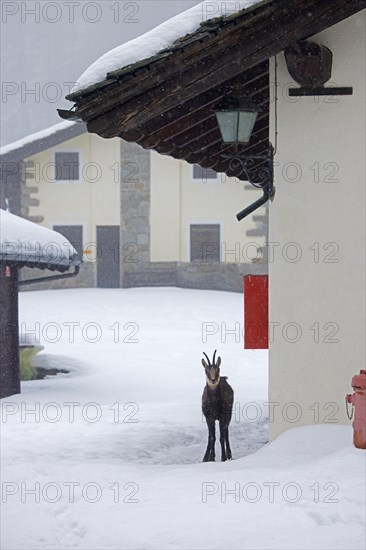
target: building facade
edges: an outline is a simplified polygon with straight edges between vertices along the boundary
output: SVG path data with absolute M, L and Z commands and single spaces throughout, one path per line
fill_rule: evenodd
M 258 192 L 246 193 L 251 186 L 222 174 L 164 156 L 116 138 L 107 141 L 94 134 L 87 133 L 83 125 L 62 123 L 2 149 L 3 185 L 3 205 L 46 227 L 60 232 L 74 245 L 83 261 L 78 279 L 45 284 L 45 288 L 58 288 L 78 285 L 86 287 L 177 286 L 242 291 L 242 276 L 249 273 L 266 273 L 267 210 L 265 206 L 240 225 L 232 213 L 239 210 Z M 16 178 L 21 179 L 17 195 L 14 191 Z M 24 278 L 33 276 L 24 270 Z M 41 283 L 33 288 L 44 288 Z

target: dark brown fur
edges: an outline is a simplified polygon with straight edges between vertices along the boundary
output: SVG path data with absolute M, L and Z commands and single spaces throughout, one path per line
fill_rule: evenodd
M 221 460 L 225 461 L 232 458 L 229 440 L 228 426 L 231 420 L 234 394 L 233 390 L 227 381 L 227 377 L 220 377 L 220 369 L 221 359 L 219 356 L 215 364 L 215 351 L 212 364 L 205 353 L 208 363 L 202 359 L 202 363 L 205 369 L 206 376 L 212 384 L 218 384 L 211 388 L 207 380 L 202 397 L 202 411 L 205 416 L 208 428 L 208 445 L 203 460 L 204 462 L 211 461 L 215 461 L 215 443 L 216 439 L 215 422 L 219 420 L 221 452 Z

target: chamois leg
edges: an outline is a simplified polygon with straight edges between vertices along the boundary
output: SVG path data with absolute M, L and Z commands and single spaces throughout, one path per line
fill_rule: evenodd
M 226 429 L 225 439 L 226 445 L 226 451 L 227 459 L 230 460 L 232 459 L 232 455 L 230 446 L 229 441 L 229 427 L 227 424 Z
M 225 446 L 226 446 L 227 436 L 227 427 L 226 420 L 220 420 L 219 422 L 220 430 L 220 434 L 221 454 L 221 461 L 226 461 L 228 457 L 227 454 Z
M 203 460 L 203 462 L 211 461 L 215 461 L 215 443 L 216 439 L 215 428 L 215 420 L 209 417 L 210 418 L 206 418 L 209 433 L 208 436 L 208 443 L 206 451 Z

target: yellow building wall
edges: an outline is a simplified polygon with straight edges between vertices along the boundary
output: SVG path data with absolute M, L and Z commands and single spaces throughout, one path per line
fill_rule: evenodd
M 111 140 L 105 140 L 93 134 L 86 133 L 81 135 L 26 159 L 34 163 L 34 167 L 27 171 L 33 172 L 35 178 L 27 181 L 27 187 L 38 187 L 38 193 L 31 195 L 40 201 L 39 206 L 30 207 L 29 216 L 44 216 L 41 225 L 51 228 L 55 225 L 82 225 L 84 246 L 91 242 L 96 243 L 96 225 L 120 225 L 120 179 L 119 160 L 120 142 L 118 138 Z M 78 152 L 80 165 L 78 181 L 70 182 L 54 181 L 54 156 L 56 152 Z
M 260 191 L 247 191 L 248 185 L 233 178 L 229 178 L 224 174 L 219 174 L 217 180 L 193 180 L 193 166 L 183 161 L 178 161 L 152 152 L 151 161 L 151 261 L 173 261 L 190 262 L 190 224 L 220 224 L 221 261 L 239 263 L 259 260 L 264 249 L 265 237 L 248 237 L 246 232 L 256 227 L 252 215 L 239 223 L 236 218 L 237 213 L 262 195 Z M 265 207 L 261 207 L 253 214 L 265 215 Z
M 154 262 L 171 261 L 190 262 L 190 224 L 212 223 L 220 225 L 221 261 L 240 263 L 260 259 L 260 251 L 264 244 L 264 237 L 248 237 L 245 232 L 255 227 L 252 216 L 238 223 L 235 214 L 262 195 L 260 191 L 248 192 L 244 183 L 219 173 L 217 180 L 193 180 L 193 165 L 151 152 L 151 161 L 150 260 Z M 96 225 L 120 225 L 120 139 L 105 140 L 93 134 L 85 133 L 27 159 L 35 164 L 29 171 L 35 174 L 34 180 L 28 180 L 26 185 L 38 187 L 38 193 L 31 195 L 40 201 L 39 206 L 30 207 L 29 216 L 44 216 L 41 225 L 51 228 L 55 225 L 82 225 L 84 249 L 89 243 L 96 243 Z M 80 180 L 73 182 L 54 181 L 55 152 L 79 152 Z M 254 215 L 264 215 L 266 210 L 262 206 Z
M 152 151 L 150 160 L 151 174 L 151 200 L 150 223 L 150 259 L 152 262 L 165 261 L 179 261 L 181 255 L 180 246 L 180 193 L 181 189 L 180 176 L 180 162 L 170 157 L 160 155 Z

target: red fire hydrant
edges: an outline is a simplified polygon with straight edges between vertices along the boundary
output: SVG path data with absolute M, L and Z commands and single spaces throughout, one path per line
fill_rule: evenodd
M 359 375 L 352 376 L 352 386 L 355 393 L 346 395 L 346 400 L 347 416 L 351 421 L 354 413 L 353 427 L 354 431 L 353 441 L 356 448 L 366 449 L 366 370 L 361 370 Z M 352 404 L 352 410 L 350 414 L 348 407 L 348 403 Z

